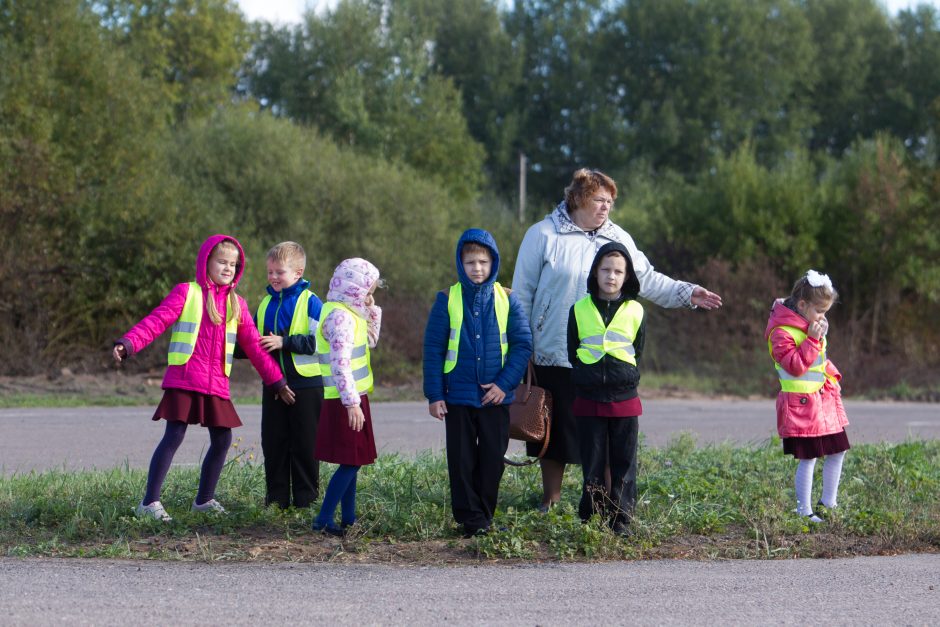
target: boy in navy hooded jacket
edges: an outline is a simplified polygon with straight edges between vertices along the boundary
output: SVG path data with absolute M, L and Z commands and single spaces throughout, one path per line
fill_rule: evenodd
M 456 251 L 457 283 L 438 294 L 429 317 L 424 338 L 424 391 L 431 416 L 445 421 L 447 458 L 454 518 L 467 537 L 488 532 L 494 515 L 509 437 L 509 405 L 513 399 L 513 391 L 521 381 L 532 350 L 530 326 L 523 310 L 511 293 L 496 282 L 499 268 L 499 253 L 493 236 L 483 229 L 469 229 L 460 236 Z

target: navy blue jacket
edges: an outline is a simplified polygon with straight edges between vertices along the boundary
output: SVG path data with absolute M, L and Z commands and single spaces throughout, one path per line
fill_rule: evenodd
M 485 391 L 480 384 L 494 383 L 507 394 L 502 404 L 510 404 L 513 399 L 513 391 L 522 380 L 532 349 L 531 329 L 528 320 L 517 299 L 510 293 L 509 298 L 510 306 L 507 325 L 508 349 L 505 365 L 502 364 L 499 330 L 494 307 L 493 284 L 498 276 L 499 254 L 494 238 L 486 230 L 470 228 L 461 235 L 456 248 L 456 264 L 458 277 L 462 287 L 464 317 L 459 342 L 457 363 L 450 373 L 444 374 L 443 370 L 449 335 L 448 289 L 438 293 L 427 323 L 424 342 L 424 394 L 430 403 L 443 400 L 450 404 L 480 407 Z M 461 256 L 463 245 L 468 242 L 475 242 L 489 248 L 492 258 L 491 275 L 480 285 L 471 282 L 464 272 Z
M 283 336 L 283 349 L 272 352 L 272 357 L 278 362 L 290 387 L 297 389 L 313 387 L 322 387 L 322 380 L 321 376 L 307 377 L 301 376 L 296 370 L 290 353 L 311 355 L 316 354 L 315 326 L 310 328 L 310 335 L 288 335 L 293 315 L 299 295 L 310 286 L 309 280 L 301 279 L 292 286 L 283 290 L 279 293 L 268 285 L 267 291 L 272 297 L 266 311 L 262 335 L 274 334 Z M 307 316 L 319 321 L 323 302 L 314 294 L 310 294 Z M 254 318 L 257 323 L 257 311 Z

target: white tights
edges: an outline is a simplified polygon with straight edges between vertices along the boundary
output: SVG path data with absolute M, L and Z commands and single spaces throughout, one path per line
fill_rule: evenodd
M 799 515 L 809 516 L 813 514 L 812 489 L 813 475 L 816 459 L 810 459 L 800 460 L 796 472 L 795 483 L 797 502 L 797 511 Z M 823 469 L 823 489 L 820 501 L 826 508 L 833 508 L 837 506 L 837 497 L 845 451 L 839 453 L 826 456 Z

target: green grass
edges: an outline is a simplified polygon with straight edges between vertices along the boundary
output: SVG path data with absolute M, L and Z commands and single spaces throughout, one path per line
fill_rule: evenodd
M 545 516 L 534 512 L 541 486 L 538 468 L 506 468 L 495 523 L 505 531 L 465 541 L 451 519 L 445 459 L 440 455 L 425 454 L 413 459 L 388 454 L 360 473 L 358 508 L 360 532 L 342 543 L 308 531 L 313 510 L 263 508 L 263 469 L 241 452 L 227 462 L 216 496 L 230 511 L 221 518 L 187 512 L 198 483 L 198 469 L 172 469 L 167 479 L 162 500 L 175 520 L 169 524 L 137 519 L 132 512 L 143 490 L 146 471 L 126 468 L 92 472 L 55 471 L 0 477 L 0 554 L 12 556 L 59 555 L 213 560 L 232 559 L 335 559 L 341 554 L 385 561 L 390 551 L 407 552 L 413 562 L 439 562 L 465 559 L 566 560 L 672 557 L 769 558 L 940 550 L 940 442 L 910 442 L 894 445 L 860 445 L 846 455 L 839 507 L 829 524 L 811 527 L 792 513 L 794 461 L 780 453 L 778 440 L 760 448 L 698 447 L 685 435 L 663 449 L 640 448 L 639 503 L 630 539 L 611 535 L 597 519 L 582 525 L 575 512 L 581 484 L 577 467 L 566 473 L 562 504 Z M 333 467 L 324 463 L 321 482 L 325 486 Z M 817 467 L 816 496 L 822 475 Z

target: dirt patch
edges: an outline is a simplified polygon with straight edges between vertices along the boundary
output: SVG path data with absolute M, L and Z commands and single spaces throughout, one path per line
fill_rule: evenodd
M 877 537 L 845 536 L 823 532 L 778 539 L 772 547 L 755 540 L 751 532 L 741 529 L 714 536 L 689 535 L 670 538 L 667 542 L 652 546 L 643 538 L 633 538 L 623 541 L 611 538 L 610 542 L 620 544 L 607 553 L 608 558 L 577 556 L 563 560 L 552 554 L 546 544 L 535 545 L 531 557 L 506 559 L 484 555 L 475 539 L 458 538 L 419 542 L 397 542 L 356 533 L 340 538 L 311 533 L 286 539 L 282 534 L 261 530 L 235 535 L 216 535 L 208 529 L 189 538 L 154 536 L 128 542 L 129 558 L 152 559 L 178 559 L 188 561 L 300 562 L 355 564 L 384 564 L 418 566 L 436 566 L 490 564 L 527 564 L 549 562 L 594 562 L 598 561 L 675 559 L 682 560 L 834 558 L 940 552 L 940 544 L 935 539 L 925 538 L 901 541 Z M 85 545 L 78 549 L 85 555 L 113 549 L 112 543 Z M 59 546 L 63 554 L 73 553 L 67 547 Z

